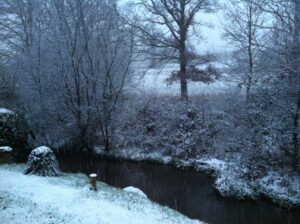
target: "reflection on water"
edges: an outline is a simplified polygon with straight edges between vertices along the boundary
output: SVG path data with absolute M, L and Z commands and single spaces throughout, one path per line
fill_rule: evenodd
M 213 179 L 207 175 L 199 172 L 188 170 L 180 170 L 173 167 L 142 162 L 133 162 L 105 159 L 92 159 L 86 156 L 72 156 L 64 154 L 58 156 L 62 170 L 66 172 L 72 172 L 97 173 L 100 180 L 110 185 L 123 188 L 129 186 L 137 187 L 147 194 L 148 198 L 158 203 L 175 209 L 193 219 L 199 219 L 214 224 L 300 224 L 300 210 L 289 211 L 281 209 L 266 201 L 252 202 L 254 201 L 241 201 L 233 199 L 224 198 L 218 195 L 216 191 L 212 188 Z

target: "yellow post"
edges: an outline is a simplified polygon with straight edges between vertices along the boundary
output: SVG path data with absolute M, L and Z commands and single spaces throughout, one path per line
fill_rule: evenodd
M 97 181 L 96 183 L 97 179 L 97 174 L 91 174 L 89 175 L 90 181 L 90 189 L 96 191 L 97 191 Z

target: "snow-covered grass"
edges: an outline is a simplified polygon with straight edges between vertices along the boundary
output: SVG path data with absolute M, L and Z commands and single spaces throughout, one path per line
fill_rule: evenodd
M 179 71 L 179 65 L 174 63 L 170 63 L 165 65 L 154 68 L 148 69 L 138 68 L 138 74 L 137 78 L 133 84 L 134 88 L 139 92 L 152 94 L 172 96 L 176 96 L 180 95 L 180 82 L 175 82 L 170 85 L 166 81 L 174 71 Z M 202 94 L 217 94 L 221 93 L 226 92 L 232 88 L 233 84 L 225 81 L 224 79 L 215 81 L 214 83 L 207 84 L 199 82 L 188 82 L 188 89 L 190 96 Z M 219 68 L 222 65 L 218 65 Z
M 2 165 L 0 168 L 0 211 L 1 223 L 10 224 L 15 224 L 19 223 L 26 224 L 48 224 L 52 223 L 69 224 L 75 224 L 79 223 L 88 224 L 132 224 L 136 223 L 140 224 L 159 223 L 164 224 L 186 223 L 184 224 L 195 223 L 203 223 L 196 220 L 191 220 L 175 211 L 152 202 L 146 198 L 136 194 L 112 187 L 97 181 L 99 192 L 90 191 L 87 184 L 89 179 L 83 174 L 65 174 L 61 177 L 50 177 L 26 176 L 22 174 L 23 165 Z

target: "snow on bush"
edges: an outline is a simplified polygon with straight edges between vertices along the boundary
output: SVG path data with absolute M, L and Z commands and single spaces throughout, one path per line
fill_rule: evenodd
M 7 146 L 4 146 L 0 147 L 0 153 L 6 153 L 14 151 L 13 150 L 11 147 Z
M 18 158 L 26 158 L 28 154 L 27 150 L 27 128 L 25 123 L 23 119 L 16 113 L 10 110 L 4 108 L 0 108 L 0 146 L 11 146 L 14 150 L 14 156 Z
M 127 118 L 122 119 L 121 124 L 119 127 L 117 139 L 117 148 L 134 149 L 142 149 L 145 155 L 158 152 L 163 156 L 170 156 L 178 159 L 199 157 L 207 152 L 212 151 L 216 136 L 218 132 L 216 123 L 219 121 L 212 122 L 204 120 L 204 115 L 202 111 L 197 109 L 192 106 L 188 109 L 181 103 L 170 99 L 166 99 L 154 105 L 151 103 L 144 105 L 142 100 L 141 105 L 137 106 L 135 110 L 130 112 Z
M 25 168 L 24 173 L 25 174 L 33 174 L 41 176 L 59 176 L 60 174 L 59 165 L 57 160 L 52 150 L 44 145 L 33 150 L 30 154 L 28 158 L 28 161 Z
M 140 196 L 148 198 L 147 197 L 147 195 L 141 190 L 137 188 L 130 186 L 125 188 L 122 190 L 129 192 L 140 195 Z
M 0 108 L 0 113 L 3 114 L 14 114 L 14 112 L 8 109 L 4 108 Z

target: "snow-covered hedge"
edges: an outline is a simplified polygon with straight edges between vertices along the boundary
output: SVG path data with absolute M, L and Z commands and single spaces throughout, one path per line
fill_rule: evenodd
M 203 112 L 192 106 L 188 109 L 182 103 L 165 100 L 165 101 L 159 103 L 154 106 L 150 105 L 143 106 L 143 102 L 141 106 L 137 106 L 135 111 L 130 113 L 126 119 L 122 119 L 122 123 L 119 127 L 117 139 L 117 147 L 121 149 L 123 148 L 130 149 L 134 148 L 138 149 L 140 148 L 149 153 L 160 152 L 167 156 L 171 156 L 174 158 L 193 158 L 204 154 L 212 150 L 216 134 L 218 133 L 217 127 L 218 119 L 213 122 L 209 121 L 204 121 L 203 116 Z M 214 114 L 209 115 L 214 117 Z
M 11 153 L 13 150 L 11 147 L 7 146 L 1 146 L 0 149 L 0 153 Z
M 27 134 L 25 122 L 21 118 L 18 114 L 10 110 L 4 108 L 0 108 L 0 146 L 10 146 L 15 149 L 14 151 L 14 155 L 18 157 L 26 157 L 28 154 L 25 152 L 27 147 Z
M 57 160 L 52 150 L 44 145 L 33 150 L 29 156 L 28 159 L 24 172 L 24 174 L 33 174 L 41 176 L 59 176 L 60 174 L 59 165 Z

